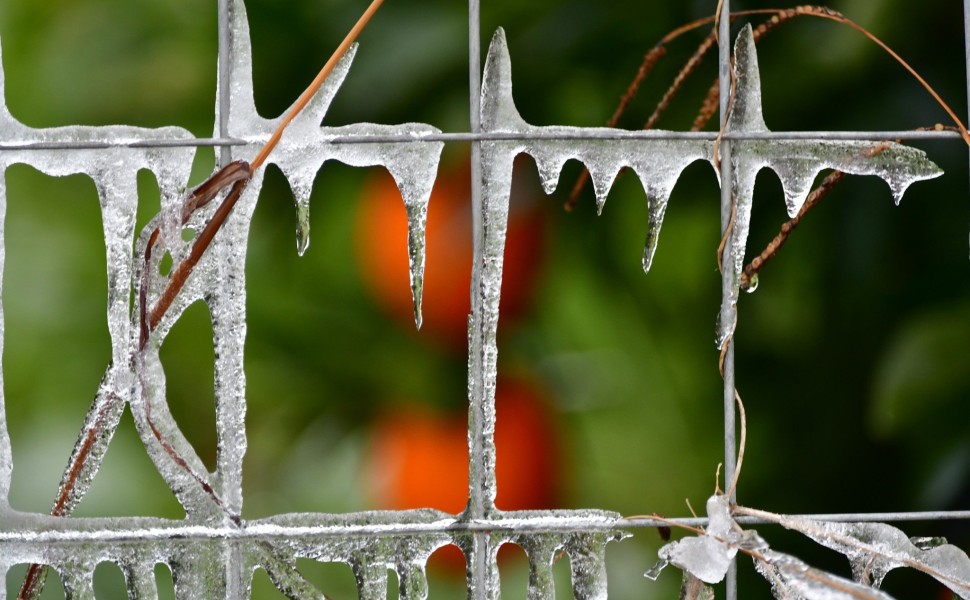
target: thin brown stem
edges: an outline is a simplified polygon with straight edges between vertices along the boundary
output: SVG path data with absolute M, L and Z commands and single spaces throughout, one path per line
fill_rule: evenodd
M 240 522 L 240 515 L 227 513 L 225 504 L 212 486 L 203 476 L 196 472 L 188 462 L 177 450 L 172 443 L 168 441 L 155 424 L 151 415 L 151 401 L 147 393 L 148 385 L 142 372 L 141 390 L 145 409 L 145 419 L 152 434 L 165 452 L 177 466 L 193 478 L 220 509 L 229 516 L 237 526 Z
M 716 29 L 714 29 L 701 43 L 690 58 L 680 70 L 674 80 L 644 124 L 643 129 L 652 129 L 662 115 L 669 107 L 673 99 L 683 86 L 686 81 L 701 63 L 706 54 L 716 42 Z
M 295 117 L 301 112 L 332 71 L 336 65 L 366 26 L 374 14 L 381 5 L 384 0 L 373 0 L 372 2 L 349 32 L 330 58 L 293 106 L 284 117 L 280 124 L 258 154 L 250 163 L 252 171 L 258 169 L 278 143 L 284 130 Z
M 189 198 L 200 201 L 196 208 L 207 203 L 221 190 L 230 187 L 230 191 L 202 231 L 196 238 L 188 255 L 172 272 L 167 285 L 147 319 L 142 325 L 142 330 L 153 331 L 161 320 L 184 285 L 189 276 L 212 242 L 216 233 L 223 225 L 252 175 L 251 166 L 244 161 L 235 161 L 225 167 L 196 189 L 201 194 L 194 194 Z M 189 215 L 183 212 L 183 221 Z M 149 257 L 146 254 L 146 269 Z
M 643 82 L 658 62 L 667 52 L 666 47 L 662 45 L 658 45 L 653 48 L 645 55 L 636 75 L 621 99 L 613 114 L 607 123 L 607 127 L 615 127 L 633 99 L 634 99 L 639 88 Z
M 958 129 L 964 141 L 970 146 L 970 134 L 966 127 L 950 106 L 946 103 L 926 80 L 907 62 L 875 35 L 838 12 L 824 7 L 813 6 L 809 7 L 801 7 L 794 9 L 808 15 L 831 20 L 848 26 L 864 35 L 876 44 L 898 62 L 910 75 L 914 77 L 945 111 Z
M 844 178 L 845 173 L 837 170 L 827 175 L 819 185 L 810 192 L 802 206 L 796 215 L 782 225 L 779 232 L 768 244 L 742 271 L 740 279 L 740 288 L 745 291 L 750 290 L 756 281 L 756 277 L 761 270 L 771 259 L 775 257 L 808 212 L 830 193 L 835 186 Z M 883 142 L 866 151 L 866 156 L 873 156 L 885 151 L 891 146 L 888 142 Z
M 676 520 L 665 518 L 655 513 L 651 515 L 636 515 L 624 517 L 625 519 L 632 520 L 648 520 L 660 523 L 664 523 L 666 525 L 689 531 L 698 535 L 704 535 L 705 531 L 703 528 L 687 525 Z
M 607 127 L 616 127 L 622 115 L 634 98 L 641 85 L 656 64 L 666 53 L 665 45 L 659 44 L 646 53 L 636 75 L 621 98 L 619 103 L 607 123 Z M 589 171 L 584 169 L 574 185 L 569 197 L 564 204 L 564 209 L 570 213 L 575 207 L 589 177 Z
M 20 591 L 17 597 L 18 600 L 30 600 L 38 597 L 43 590 L 43 584 L 46 577 L 46 566 L 38 564 L 31 564 L 28 568 L 25 578 Z
M 787 9 L 757 9 L 731 13 L 732 20 L 739 17 L 757 15 L 772 15 L 752 31 L 755 44 L 776 27 L 797 17 L 808 16 L 832 20 L 850 27 L 863 34 L 886 52 L 901 65 L 922 85 L 949 116 L 965 142 L 970 146 L 970 132 L 952 109 L 917 71 L 875 35 L 836 11 L 822 6 L 804 5 Z M 654 127 L 660 115 L 665 111 L 685 80 L 701 61 L 703 54 L 714 44 L 709 44 L 708 40 L 716 41 L 717 29 L 716 25 L 720 12 L 715 15 L 688 23 L 668 33 L 645 57 L 640 69 L 606 126 L 614 127 L 650 71 L 666 52 L 666 45 L 687 32 L 714 23 L 715 27 L 698 49 L 681 70 L 643 127 L 647 129 Z M 709 89 L 691 127 L 691 131 L 702 131 L 719 109 L 719 83 L 715 80 Z M 564 206 L 568 212 L 574 209 L 589 177 L 588 171 L 584 169 L 573 188 Z
M 649 74 L 657 63 L 667 52 L 666 45 L 687 32 L 712 23 L 716 24 L 682 68 L 643 126 L 644 130 L 652 129 L 690 76 L 702 62 L 704 56 L 717 41 L 717 20 L 720 14 L 720 9 L 715 16 L 693 21 L 678 28 L 665 35 L 658 44 L 645 55 L 636 75 L 605 126 L 614 128 Z M 718 102 L 719 90 L 716 80 L 705 98 L 698 116 L 691 127 L 692 132 L 702 130 L 719 108 Z M 589 178 L 589 172 L 584 169 L 577 180 L 564 206 L 565 210 L 572 211 L 578 203 L 578 199 Z M 769 30 L 790 17 L 780 17 L 774 14 L 769 21 L 760 25 L 755 31 L 756 43 Z M 732 20 L 739 17 L 769 13 L 773 11 L 751 10 L 731 13 Z
M 750 289 L 753 282 L 762 268 L 771 260 L 784 245 L 792 233 L 807 213 L 831 192 L 834 187 L 844 178 L 845 173 L 838 171 L 833 171 L 824 178 L 820 185 L 813 189 L 796 215 L 782 225 L 779 232 L 768 244 L 762 252 L 743 268 L 740 280 L 740 288 L 746 291 Z
M 730 499 L 734 496 L 742 469 L 746 446 L 747 427 L 746 420 L 746 410 L 739 394 L 735 389 L 735 400 L 739 411 L 740 429 L 740 435 L 738 452 L 735 469 L 732 479 L 728 486 L 726 494 Z

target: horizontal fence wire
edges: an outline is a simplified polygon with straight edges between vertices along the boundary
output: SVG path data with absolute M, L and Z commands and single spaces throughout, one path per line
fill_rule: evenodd
M 948 130 L 915 131 L 911 130 L 859 131 L 725 132 L 721 134 L 709 132 L 645 130 L 639 131 L 611 130 L 586 130 L 561 134 L 546 131 L 534 133 L 508 132 L 447 132 L 416 135 L 399 134 L 393 135 L 336 135 L 326 142 L 332 144 L 404 143 L 437 142 L 456 143 L 461 142 L 551 140 L 682 140 L 713 141 L 719 138 L 729 140 L 860 140 L 873 141 L 896 140 L 920 141 L 935 140 L 963 140 L 959 132 Z M 222 138 L 150 139 L 99 141 L 72 141 L 9 143 L 0 143 L 0 152 L 25 150 L 135 148 L 202 147 L 232 147 L 260 143 L 265 140 L 251 141 L 229 137 Z
M 579 519 L 572 519 L 567 523 L 551 521 L 545 522 L 532 516 L 516 520 L 514 513 L 508 513 L 500 519 L 466 519 L 433 523 L 331 524 L 316 526 L 290 526 L 246 520 L 246 527 L 184 525 L 175 520 L 171 526 L 161 525 L 151 527 L 115 529 L 108 527 L 101 529 L 74 529 L 71 525 L 72 519 L 57 524 L 63 529 L 25 533 L 18 531 L 0 531 L 0 542 L 61 543 L 71 544 L 161 540 L 258 540 L 270 538 L 289 539 L 350 536 L 375 537 L 436 533 L 499 532 L 566 532 L 573 531 L 608 532 L 618 528 L 631 530 L 667 527 L 676 524 L 691 527 L 706 527 L 710 520 L 706 517 L 665 518 L 662 522 L 649 517 L 611 520 L 594 519 L 584 522 Z M 922 522 L 956 520 L 970 520 L 970 510 L 957 511 L 838 513 L 785 514 L 786 518 L 833 522 Z M 740 516 L 733 518 L 737 523 L 748 525 L 779 525 L 774 521 L 752 516 Z

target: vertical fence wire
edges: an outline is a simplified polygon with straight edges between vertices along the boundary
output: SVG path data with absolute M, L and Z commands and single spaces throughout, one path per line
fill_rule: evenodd
M 218 66 L 217 81 L 219 114 L 217 128 L 217 137 L 224 140 L 229 138 L 229 125 L 231 95 L 232 63 L 230 52 L 231 45 L 230 14 L 229 0 L 219 0 L 218 7 Z M 217 162 L 221 167 L 232 161 L 230 145 L 221 145 L 217 158 Z
M 719 162 L 721 186 L 720 208 L 721 212 L 721 234 L 728 237 L 722 255 L 722 311 L 720 315 L 720 323 L 733 323 L 736 319 L 736 308 L 732 303 L 723 301 L 730 297 L 735 284 L 733 270 L 725 265 L 733 264 L 735 248 L 734 237 L 731 233 L 734 216 L 733 201 L 731 140 L 722 140 L 719 146 Z M 736 439 L 735 434 L 735 386 L 734 369 L 735 343 L 733 337 L 727 340 L 722 365 L 723 386 L 724 468 L 725 483 L 730 480 L 735 470 Z M 730 0 L 721 0 L 718 26 L 718 62 L 720 129 L 725 130 L 730 110 L 731 67 Z M 726 596 L 728 600 L 737 600 L 737 564 L 734 560 L 726 576 Z
M 230 120 L 232 83 L 233 75 L 232 71 L 233 59 L 232 53 L 233 43 L 229 0 L 218 0 L 218 23 L 217 92 L 218 118 L 215 135 L 220 141 L 230 138 L 229 124 Z M 226 593 L 229 598 L 246 598 L 251 584 L 248 580 L 242 548 L 239 544 L 229 544 L 224 549 Z M 215 158 L 217 166 L 224 166 L 232 162 L 232 146 L 223 144 L 218 147 Z M 238 489 L 229 494 L 222 492 L 228 496 L 236 496 L 242 499 L 242 490 Z
M 480 393 L 474 394 L 470 391 L 483 392 L 484 381 L 471 381 L 481 376 L 481 370 L 473 367 L 481 362 L 471 355 L 475 351 L 473 340 L 477 334 L 469 330 L 469 359 L 468 363 L 469 415 L 469 491 L 468 504 L 465 516 L 470 519 L 484 519 L 491 502 L 490 498 L 485 497 L 488 477 L 483 469 L 493 466 L 485 458 L 486 450 L 484 446 L 485 425 L 482 410 L 483 399 Z M 469 292 L 472 315 L 480 315 L 483 308 L 481 298 L 477 292 L 482 280 L 482 266 L 478 257 L 482 256 L 483 235 L 484 231 L 481 182 L 481 146 L 479 141 L 471 141 L 470 146 L 471 199 L 473 263 L 470 267 L 472 274 Z M 481 134 L 481 55 L 480 0 L 468 0 L 469 69 L 469 113 L 470 134 L 475 135 Z M 491 571 L 488 565 L 489 547 L 489 537 L 486 532 L 474 532 L 472 540 L 472 552 L 466 561 L 470 566 L 468 575 L 469 597 L 478 600 L 484 600 L 493 582 L 488 581 Z
M 965 63 L 967 75 L 967 90 L 968 112 L 968 126 L 970 126 L 970 0 L 964 0 L 963 6 L 964 16 L 964 31 L 965 53 Z

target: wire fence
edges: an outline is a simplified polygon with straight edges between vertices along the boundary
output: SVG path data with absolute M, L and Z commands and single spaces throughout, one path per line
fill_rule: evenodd
M 495 262 L 501 275 L 502 234 L 500 172 L 524 143 L 538 162 L 557 163 L 559 152 L 581 154 L 569 144 L 598 139 L 630 144 L 649 156 L 651 143 L 683 142 L 688 162 L 707 159 L 718 164 L 721 182 L 734 182 L 735 152 L 745 152 L 745 140 L 823 142 L 960 139 L 959 133 L 945 131 L 776 132 L 732 129 L 728 120 L 732 83 L 731 1 L 720 2 L 719 67 L 722 135 L 705 133 L 521 127 L 502 120 L 508 116 L 500 80 L 487 80 L 504 74 L 500 51 L 490 51 L 483 78 L 479 1 L 468 0 L 470 131 L 458 132 L 393 130 L 363 132 L 349 128 L 323 133 L 327 149 L 320 161 L 339 155 L 341 146 L 420 144 L 439 148 L 443 143 L 471 142 L 472 198 L 476 247 L 469 356 L 469 503 L 466 512 L 456 516 L 429 510 L 338 515 L 286 515 L 253 521 L 241 520 L 241 464 L 246 442 L 241 413 L 245 411 L 245 389 L 228 384 L 222 387 L 219 425 L 222 450 L 216 476 L 209 482 L 225 505 L 217 508 L 172 462 L 174 457 L 144 432 L 154 426 L 144 411 L 154 403 L 131 396 L 124 352 L 116 351 L 97 399 L 105 415 L 124 407 L 114 396 L 130 401 L 150 453 L 187 509 L 186 521 L 154 519 L 57 519 L 14 512 L 6 501 L 13 462 L 0 403 L 0 570 L 29 561 L 57 567 L 69 597 L 93 597 L 92 572 L 105 559 L 122 566 L 131 596 L 157 598 L 153 570 L 158 561 L 173 566 L 177 597 L 247 597 L 253 570 L 263 567 L 281 590 L 294 597 L 320 596 L 295 570 L 296 558 L 343 562 L 353 568 L 361 598 L 387 597 L 387 569 L 397 572 L 401 597 L 420 598 L 429 594 L 423 566 L 432 552 L 445 544 L 459 545 L 468 560 L 468 597 L 491 598 L 499 596 L 497 550 L 504 542 L 523 546 L 530 558 L 529 598 L 556 597 L 551 574 L 554 555 L 568 554 L 576 598 L 606 597 L 606 545 L 637 529 L 664 526 L 655 519 L 627 519 L 604 510 L 504 512 L 495 508 L 494 388 L 498 295 L 493 291 Z M 212 138 L 197 138 L 175 130 L 106 129 L 31 130 L 6 117 L 0 141 L 3 167 L 19 162 L 56 172 L 57 151 L 119 153 L 135 167 L 176 170 L 168 180 L 175 191 L 188 174 L 169 165 L 190 163 L 184 149 L 218 147 L 221 165 L 246 154 L 265 132 L 248 129 L 254 120 L 241 118 L 232 93 L 241 83 L 242 1 L 219 0 L 219 83 L 217 130 Z M 134 226 L 129 204 L 112 197 L 112 176 L 97 167 L 98 155 L 85 172 L 98 182 L 106 212 L 126 223 L 114 252 L 121 265 L 114 274 L 126 287 L 138 271 L 124 237 Z M 723 368 L 724 472 L 733 473 L 738 449 L 733 340 L 727 342 Z M 956 511 L 821 514 L 804 516 L 821 521 L 869 522 L 970 520 L 970 510 Z M 245 244 L 248 216 L 212 252 L 230 265 L 208 264 L 204 277 L 244 277 L 245 256 L 232 258 Z M 200 297 L 217 307 L 245 300 L 245 287 L 206 293 L 201 285 L 189 290 L 177 314 L 162 326 L 167 330 L 191 301 Z M 214 325 L 217 346 L 239 352 L 224 369 L 241 369 L 241 353 L 230 330 L 245 323 L 245 315 L 232 314 Z M 736 273 L 724 269 L 720 323 L 735 323 Z M 115 347 L 125 348 L 130 334 L 128 294 L 108 308 L 119 315 Z M 721 185 L 722 233 L 734 222 L 735 189 Z M 739 597 L 735 570 L 727 575 L 726 598 Z M 743 241 L 730 236 L 726 256 L 744 251 Z M 684 525 L 706 526 L 707 518 L 676 518 Z M 255 196 L 238 210 L 251 217 Z M 739 524 L 767 523 L 763 519 L 740 517 Z M 964 0 L 964 13 L 970 30 L 970 0 Z M 720 145 L 717 155 L 708 154 L 713 143 Z M 164 432 L 178 439 L 174 425 Z M 970 40 L 967 36 L 967 63 L 970 68 Z

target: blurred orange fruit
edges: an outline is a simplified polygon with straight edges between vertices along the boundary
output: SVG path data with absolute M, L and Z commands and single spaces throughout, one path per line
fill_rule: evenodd
M 365 489 L 371 503 L 378 508 L 399 510 L 428 507 L 458 514 L 465 509 L 468 495 L 468 461 L 467 416 L 441 413 L 411 404 L 393 408 L 378 418 L 373 426 L 365 459 Z M 520 380 L 503 379 L 498 382 L 496 393 L 496 426 L 495 431 L 497 496 L 495 505 L 503 511 L 554 508 L 559 500 L 562 481 L 558 435 L 552 410 L 543 395 L 531 384 Z M 442 562 L 453 570 L 464 570 L 464 562 L 456 548 L 442 552 Z

